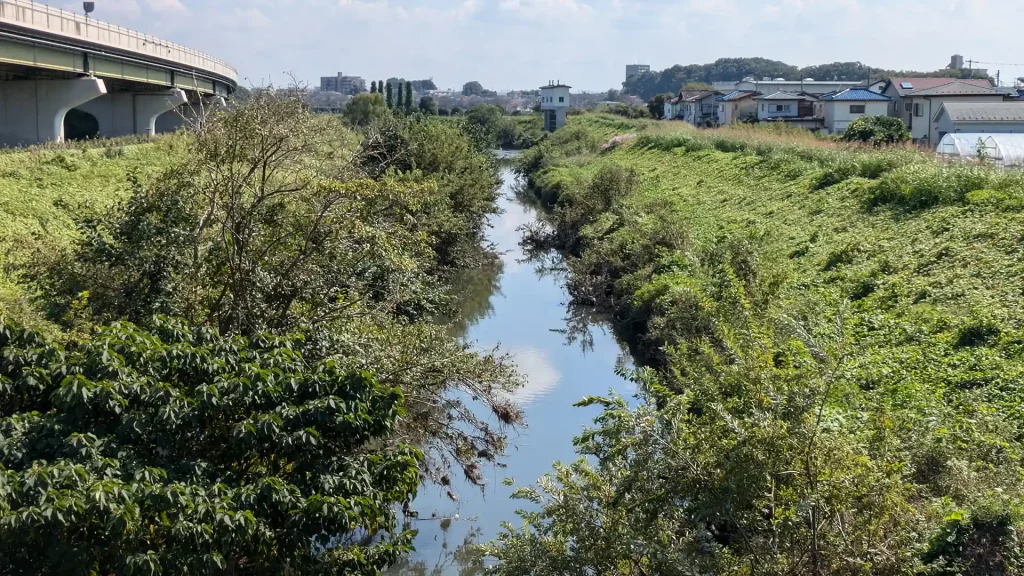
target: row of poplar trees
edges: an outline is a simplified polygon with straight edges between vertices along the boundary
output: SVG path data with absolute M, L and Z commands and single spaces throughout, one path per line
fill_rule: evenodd
M 384 93 L 387 109 L 394 109 L 403 110 L 410 115 L 413 110 L 413 93 L 412 82 L 397 82 L 397 103 L 395 99 L 395 88 L 389 80 L 386 84 L 384 81 L 372 81 L 370 93 Z

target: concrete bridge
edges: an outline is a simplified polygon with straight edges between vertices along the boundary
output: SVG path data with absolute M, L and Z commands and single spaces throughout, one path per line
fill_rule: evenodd
M 64 140 L 67 129 L 69 137 L 98 136 L 112 137 L 130 134 L 155 134 L 157 118 L 165 113 L 178 119 L 221 104 L 237 88 L 237 72 L 227 63 L 207 54 L 154 37 L 29 0 L 0 0 L 0 147 Z M 161 118 L 161 126 L 174 126 L 174 118 Z

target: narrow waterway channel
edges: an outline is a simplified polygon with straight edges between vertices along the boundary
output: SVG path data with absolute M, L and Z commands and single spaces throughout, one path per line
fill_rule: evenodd
M 488 484 L 483 491 L 464 482 L 456 482 L 460 502 L 453 502 L 434 486 L 425 486 L 413 504 L 420 517 L 412 526 L 420 531 L 415 542 L 416 552 L 389 573 L 407 575 L 452 575 L 468 576 L 481 573 L 481 567 L 469 564 L 459 548 L 468 543 L 483 543 L 497 536 L 502 521 L 520 525 L 514 511 L 529 504 L 509 498 L 514 488 L 502 484 L 503 479 L 512 478 L 517 485 L 530 485 L 549 470 L 554 460 L 569 462 L 576 458 L 571 440 L 598 414 L 597 408 L 576 408 L 572 405 L 587 395 L 602 395 L 613 389 L 626 396 L 632 393 L 631 385 L 615 375 L 614 369 L 623 352 L 609 331 L 596 327 L 591 330 L 592 347 L 566 341 L 567 295 L 557 274 L 544 273 L 540 265 L 527 262 L 519 245 L 521 227 L 537 218 L 534 209 L 516 200 L 515 189 L 518 183 L 511 169 L 502 169 L 502 212 L 492 220 L 489 239 L 503 255 L 503 269 L 490 296 L 487 312 L 468 327 L 466 338 L 484 350 L 496 347 L 511 354 L 529 383 L 516 397 L 526 413 L 527 427 L 512 434 L 506 469 L 495 466 L 485 471 Z

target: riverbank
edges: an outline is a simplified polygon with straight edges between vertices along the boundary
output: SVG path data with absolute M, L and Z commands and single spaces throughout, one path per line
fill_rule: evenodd
M 648 562 L 650 574 L 679 565 L 699 565 L 715 573 L 752 565 L 776 567 L 764 573 L 904 573 L 961 565 L 972 571 L 999 570 L 1019 554 L 1013 535 L 1020 531 L 1024 373 L 1022 338 L 1024 279 L 1024 176 L 980 166 L 943 166 L 913 149 L 854 149 L 798 132 L 740 128 L 706 131 L 585 115 L 523 156 L 519 167 L 551 210 L 548 229 L 535 230 L 528 239 L 537 246 L 558 248 L 570 255 L 568 288 L 575 303 L 605 310 L 646 370 L 636 375 L 648 404 L 634 411 L 608 399 L 605 419 L 580 441 L 580 452 L 598 457 L 600 475 L 562 469 L 534 498 L 550 503 L 577 492 L 597 503 L 602 519 L 616 518 L 631 529 L 580 534 L 582 509 L 552 504 L 528 522 L 543 536 L 507 535 L 503 557 L 506 574 L 515 574 L 520 553 L 542 543 L 557 550 L 566 526 L 575 526 L 573 563 L 602 571 L 601 562 Z M 642 552 L 622 550 L 615 539 L 640 539 Z
M 130 194 L 130 175 L 144 182 L 185 155 L 185 140 L 179 136 L 169 135 L 148 143 L 126 140 L 113 140 L 104 144 L 14 150 L 9 149 L 0 154 L 0 307 L 9 317 L 37 328 L 47 325 L 30 300 L 17 271 L 39 251 L 46 253 L 64 249 L 78 234 L 73 216 L 91 211 L 103 212 Z

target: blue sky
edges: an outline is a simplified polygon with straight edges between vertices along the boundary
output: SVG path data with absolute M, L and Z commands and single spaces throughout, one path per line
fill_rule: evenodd
M 495 89 L 533 87 L 557 78 L 580 89 L 597 90 L 620 86 L 626 62 L 639 61 L 660 69 L 679 63 L 706 63 L 720 57 L 761 56 L 799 65 L 855 60 L 879 67 L 903 69 L 935 69 L 945 65 L 954 51 L 974 60 L 1004 63 L 1024 62 L 1024 52 L 1019 50 L 1019 0 L 383 0 L 97 0 L 96 17 L 207 51 L 232 63 L 247 83 L 285 82 L 287 71 L 308 82 L 339 71 L 371 79 L 385 77 L 434 78 L 439 87 L 457 87 L 471 79 Z M 1024 74 L 1024 66 L 991 66 L 991 70 L 1002 68 L 1004 81 Z M 80 2 L 65 1 L 63 7 L 80 11 Z

